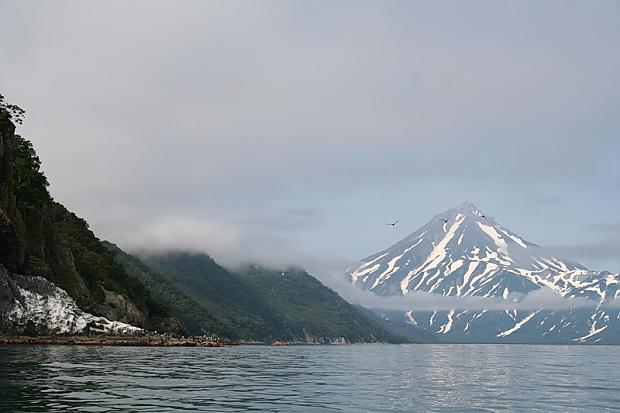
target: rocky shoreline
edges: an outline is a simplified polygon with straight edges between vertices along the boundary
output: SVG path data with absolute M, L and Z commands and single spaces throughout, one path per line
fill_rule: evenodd
M 81 346 L 122 346 L 145 347 L 222 347 L 235 345 L 238 344 L 230 340 L 210 337 L 177 337 L 162 335 L 128 336 L 102 336 L 89 337 L 85 336 L 47 336 L 29 337 L 25 336 L 7 337 L 0 337 L 0 345 L 58 345 Z

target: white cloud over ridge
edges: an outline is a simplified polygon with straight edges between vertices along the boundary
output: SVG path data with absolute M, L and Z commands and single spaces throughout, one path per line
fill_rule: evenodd
M 421 291 L 410 293 L 404 296 L 399 295 L 381 296 L 367 290 L 363 290 L 349 282 L 342 273 L 334 271 L 328 271 L 317 269 L 315 273 L 321 281 L 339 292 L 344 298 L 350 302 L 374 309 L 389 310 L 445 311 L 454 309 L 459 310 L 536 310 L 540 309 L 551 310 L 563 310 L 588 307 L 594 308 L 600 306 L 599 302 L 583 298 L 564 298 L 548 288 L 542 288 L 525 295 L 513 294 L 506 300 L 499 298 L 490 298 L 475 296 L 461 297 L 440 295 Z M 620 306 L 620 299 L 607 301 L 603 306 L 616 308 Z

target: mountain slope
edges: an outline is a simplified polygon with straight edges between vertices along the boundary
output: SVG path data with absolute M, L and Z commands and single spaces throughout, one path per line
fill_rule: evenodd
M 379 324 L 386 330 L 392 334 L 403 337 L 413 343 L 423 344 L 436 343 L 440 343 L 440 340 L 433 334 L 427 331 L 421 329 L 409 323 L 401 317 L 398 317 L 402 314 L 396 311 L 396 315 L 387 313 L 380 311 L 374 311 L 359 305 L 355 307 L 369 318 Z
M 126 253 L 112 243 L 105 242 L 106 246 L 112 253 L 117 261 L 129 275 L 139 280 L 145 285 L 153 299 L 167 307 L 172 315 L 182 321 L 186 332 L 191 335 L 201 335 L 207 333 L 223 337 L 236 337 L 236 332 L 214 316 L 206 309 L 187 295 L 182 289 L 176 286 L 173 282 L 150 267 L 137 257 Z
M 111 320 L 150 329 L 173 325 L 175 330 L 179 327 L 163 307 L 151 300 L 146 289 L 137 279 L 130 277 L 114 259 L 112 255 L 90 230 L 87 223 L 53 200 L 48 191 L 48 181 L 40 169 L 41 163 L 30 142 L 15 133 L 15 127 L 0 94 L 0 266 L 6 268 L 8 276 L 24 281 L 24 277 L 42 277 L 69 294 L 81 311 Z M 45 289 L 51 294 L 48 298 L 53 299 L 55 292 L 51 289 Z M 12 303 L 4 303 L 5 311 Z M 0 333 L 13 333 L 10 331 L 0 331 Z
M 384 296 L 409 294 L 413 292 L 423 292 L 452 297 L 483 297 L 502 302 L 519 302 L 531 293 L 544 291 L 561 298 L 584 298 L 592 301 L 593 308 L 582 311 L 565 310 L 518 313 L 467 311 L 419 312 L 408 313 L 405 321 L 439 335 L 443 341 L 446 337 L 459 341 L 477 341 L 492 342 L 512 340 L 520 335 L 517 331 L 533 330 L 522 340 L 529 342 L 537 340 L 603 342 L 616 340 L 611 324 L 618 314 L 607 303 L 620 296 L 620 275 L 607 272 L 591 271 L 579 263 L 551 256 L 543 248 L 531 243 L 504 227 L 469 203 L 464 204 L 437 215 L 421 228 L 392 246 L 368 257 L 345 272 L 354 284 Z M 545 323 L 551 328 L 554 323 L 571 327 L 541 331 Z M 458 319 L 463 325 L 455 324 Z
M 41 164 L 30 142 L 15 134 L 14 120 L 20 120 L 24 113 L 19 108 L 6 104 L 0 94 L 0 320 L 0 334 L 80 334 L 95 330 L 113 332 L 150 330 L 181 332 L 182 325 L 168 313 L 167 304 L 174 315 L 185 321 L 190 332 L 216 334 L 224 337 L 266 341 L 275 340 L 314 342 L 350 341 L 403 341 L 370 321 L 336 294 L 302 271 L 286 271 L 287 277 L 281 277 L 280 273 L 252 267 L 241 273 L 232 273 L 221 267 L 206 255 L 170 254 L 150 258 L 148 266 L 95 236 L 86 222 L 52 199 L 48 191 L 48 181 L 40 169 Z
M 391 247 L 365 259 L 355 268 L 348 271 L 353 283 L 383 295 L 406 294 L 411 291 L 423 291 L 449 296 L 505 297 L 512 293 L 527 293 L 546 287 L 563 297 L 583 297 L 596 300 L 620 296 L 620 279 L 617 274 L 595 272 L 578 263 L 547 256 L 543 249 L 525 240 L 482 213 L 470 202 L 436 216 L 427 224 Z
M 226 270 L 205 254 L 169 253 L 162 255 L 143 257 L 144 262 L 157 277 L 163 278 L 199 307 L 199 312 L 208 314 L 219 323 L 216 329 L 199 322 L 200 333 L 217 333 L 224 330 L 228 336 L 243 340 L 270 342 L 275 341 L 286 341 L 316 343 L 339 342 L 342 338 L 348 342 L 404 342 L 404 338 L 388 333 L 379 325 L 369 320 L 355 308 L 304 271 L 295 269 L 271 270 L 256 266 L 249 266 L 234 272 Z M 179 305 L 172 297 L 167 301 L 175 315 Z M 179 310 L 178 315 L 188 324 L 183 313 Z
M 282 325 L 282 332 L 291 331 L 295 337 L 303 334 L 306 339 L 314 340 L 313 337 L 327 336 L 332 337 L 343 337 L 349 342 L 406 342 L 403 338 L 384 329 L 381 325 L 370 320 L 355 307 L 344 300 L 334 291 L 328 288 L 315 278 L 300 269 L 290 268 L 283 271 L 271 270 L 258 266 L 251 266 L 242 270 L 242 278 L 257 294 L 266 305 L 268 312 L 275 315 L 274 319 L 280 319 L 275 325 Z

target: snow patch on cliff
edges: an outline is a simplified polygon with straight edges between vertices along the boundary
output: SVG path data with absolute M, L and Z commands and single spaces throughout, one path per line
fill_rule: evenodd
M 13 275 L 8 281 L 11 285 L 13 300 L 8 306 L 7 310 L 3 316 L 5 332 L 13 334 L 60 335 L 77 335 L 90 333 L 122 335 L 131 335 L 142 334 L 145 330 L 132 325 L 116 321 L 111 321 L 104 317 L 99 317 L 81 310 L 67 292 L 57 287 L 49 281 L 41 277 Z

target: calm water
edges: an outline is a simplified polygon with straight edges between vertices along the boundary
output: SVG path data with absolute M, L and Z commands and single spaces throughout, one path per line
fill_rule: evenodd
M 351 346 L 263 347 L 251 346 L 211 349 L 165 349 L 40 346 L 36 347 L 0 347 L 0 411 L 202 411 L 364 412 L 457 411 L 618 411 L 620 407 L 620 347 L 517 346 L 508 345 L 355 345 Z

